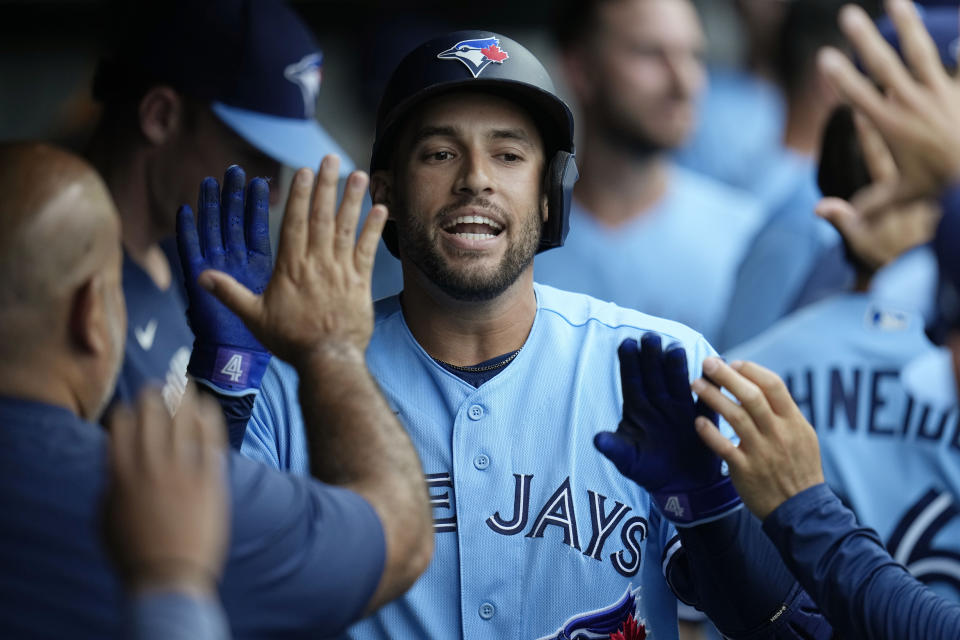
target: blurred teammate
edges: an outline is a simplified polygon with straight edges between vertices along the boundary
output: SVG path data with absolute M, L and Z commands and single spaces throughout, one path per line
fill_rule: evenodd
M 711 65 L 708 69 L 707 85 L 698 100 L 696 124 L 690 138 L 676 154 L 678 163 L 696 172 L 712 177 L 736 188 L 745 190 L 756 184 L 757 175 L 766 168 L 766 158 L 780 143 L 786 108 L 782 94 L 777 84 L 776 55 L 781 27 L 789 2 L 764 0 L 735 0 L 734 4 L 744 42 L 741 67 Z
M 760 199 L 767 217 L 745 253 L 745 259 L 738 267 L 735 286 L 717 343 L 721 350 L 733 347 L 758 334 L 796 307 L 808 277 L 823 252 L 840 241 L 835 230 L 812 213 L 821 196 L 816 184 L 816 163 L 824 126 L 837 101 L 835 94 L 816 67 L 816 54 L 821 46 L 841 46 L 843 37 L 836 25 L 836 16 L 842 4 L 841 0 L 809 0 L 788 4 L 780 31 L 775 63 L 779 85 L 785 98 L 786 112 L 780 139 L 755 170 L 749 190 Z
M 0 504 L 0 635 L 7 637 L 117 637 L 121 631 L 121 590 L 99 541 L 98 513 L 107 475 L 107 436 L 96 422 L 110 398 L 122 359 L 126 317 L 120 280 L 122 260 L 118 217 L 103 182 L 88 163 L 47 145 L 0 144 L 0 191 L 6 195 L 0 238 L 0 268 L 10 276 L 0 286 Z M 336 463 L 316 469 L 315 477 L 337 486 L 278 473 L 234 454 L 227 461 L 231 539 L 222 580 L 216 585 L 236 636 L 329 635 L 402 592 L 426 566 L 431 552 L 427 498 L 417 457 L 359 357 L 347 358 L 372 322 L 369 300 L 369 273 L 384 214 L 374 217 L 354 250 L 352 229 L 343 255 L 301 242 L 316 226 L 306 220 L 310 206 L 333 215 L 335 191 L 326 176 L 311 203 L 312 175 L 304 170 L 297 175 L 288 203 L 277 273 L 297 273 L 299 287 L 278 275 L 264 294 L 273 321 L 257 325 L 262 343 L 296 363 L 303 381 L 309 436 L 324 450 L 336 452 Z M 196 412 L 191 402 L 172 421 L 159 392 L 149 392 L 139 405 L 133 427 L 130 414 L 114 417 L 140 436 L 138 467 L 149 474 L 162 447 L 191 447 L 189 432 L 195 420 L 210 420 L 209 408 Z M 215 573 L 216 561 L 195 566 L 158 537 L 132 556 L 151 566 L 122 567 L 128 578 L 142 571 L 159 578 L 184 571 L 194 576 Z M 248 220 L 264 225 L 268 192 L 262 179 L 250 186 Z M 326 325 L 281 321 L 325 308 Z M 348 289 L 331 286 L 331 265 L 353 276 Z M 341 211 L 342 220 L 357 219 L 359 195 Z M 132 528 L 121 533 L 118 545 L 141 544 Z M 218 582 L 212 574 L 202 576 L 208 586 Z
M 220 175 L 230 164 L 241 163 L 254 175 L 275 178 L 281 165 L 316 167 L 326 152 L 340 150 L 313 118 L 322 72 L 322 54 L 307 27 L 288 6 L 271 0 L 178 0 L 174 2 L 137 3 L 120 11 L 115 27 L 113 51 L 100 62 L 93 85 L 94 96 L 103 103 L 103 114 L 87 154 L 106 182 L 120 214 L 124 254 L 123 284 L 129 312 L 128 336 L 123 369 L 117 383 L 116 399 L 131 402 L 146 382 L 160 383 L 168 409 L 175 410 L 186 383 L 185 375 L 194 337 L 185 322 L 184 302 L 176 265 L 173 270 L 161 242 L 173 238 L 178 205 L 194 198 L 196 186 L 207 175 Z
M 570 220 L 571 234 L 565 246 L 538 259 L 535 278 L 541 282 L 681 322 L 702 333 L 711 342 L 716 339 L 732 292 L 737 269 L 762 218 L 758 204 L 747 195 L 675 165 L 669 155 L 687 139 L 694 125 L 695 101 L 703 87 L 705 69 L 701 59 L 705 40 L 696 11 L 688 0 L 621 0 L 565 3 L 557 33 L 567 80 L 580 106 L 584 133 L 579 157 L 582 176 L 576 187 Z

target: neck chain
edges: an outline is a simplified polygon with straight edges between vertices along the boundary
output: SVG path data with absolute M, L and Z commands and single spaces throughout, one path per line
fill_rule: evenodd
M 479 373 L 493 370 L 504 367 L 519 355 L 521 348 L 510 354 L 501 361 L 493 364 L 481 366 L 480 365 L 464 366 L 456 365 L 434 358 L 437 363 L 463 372 L 472 373 Z

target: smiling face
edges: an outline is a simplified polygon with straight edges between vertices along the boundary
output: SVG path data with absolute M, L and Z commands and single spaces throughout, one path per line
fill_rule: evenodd
M 472 92 L 456 92 L 431 100 L 410 119 L 398 140 L 394 171 L 383 179 L 390 183 L 389 207 L 396 226 L 401 260 L 419 270 L 426 278 L 453 299 L 465 301 L 481 301 L 493 299 L 510 287 L 533 262 L 547 210 L 542 189 L 544 165 L 543 143 L 535 123 L 525 111 L 505 98 Z

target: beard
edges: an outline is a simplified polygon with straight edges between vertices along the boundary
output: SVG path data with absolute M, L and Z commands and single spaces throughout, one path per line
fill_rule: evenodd
M 616 104 L 611 96 L 600 95 L 596 107 L 596 120 L 605 138 L 615 146 L 622 148 L 637 156 L 646 156 L 666 151 L 671 151 L 682 145 L 689 138 L 691 131 L 674 132 L 663 128 L 659 128 L 645 122 L 637 115 Z
M 421 216 L 411 215 L 406 201 L 398 203 L 399 214 L 396 218 L 398 242 L 401 253 L 417 266 L 431 282 L 453 299 L 466 302 L 483 302 L 496 298 L 514 283 L 532 262 L 539 246 L 542 229 L 539 211 L 532 211 L 523 216 L 516 238 L 508 247 L 499 263 L 492 269 L 481 264 L 481 257 L 467 251 L 459 251 L 457 257 L 462 259 L 460 266 L 451 266 L 438 247 L 436 227 L 425 224 Z M 468 206 L 497 211 L 507 218 L 498 207 L 486 199 L 470 197 L 440 209 L 430 220 L 436 220 L 460 208 Z

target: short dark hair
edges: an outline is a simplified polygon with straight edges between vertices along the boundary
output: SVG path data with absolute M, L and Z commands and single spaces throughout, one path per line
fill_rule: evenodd
M 837 19 L 840 8 L 849 0 L 803 0 L 790 3 L 780 29 L 775 62 L 776 73 L 782 87 L 788 98 L 802 89 L 815 66 L 817 53 L 824 46 L 841 46 L 844 42 L 844 37 L 838 26 Z
M 559 0 L 554 6 L 552 25 L 552 31 L 555 42 L 561 49 L 581 44 L 597 27 L 600 7 L 619 0 Z

